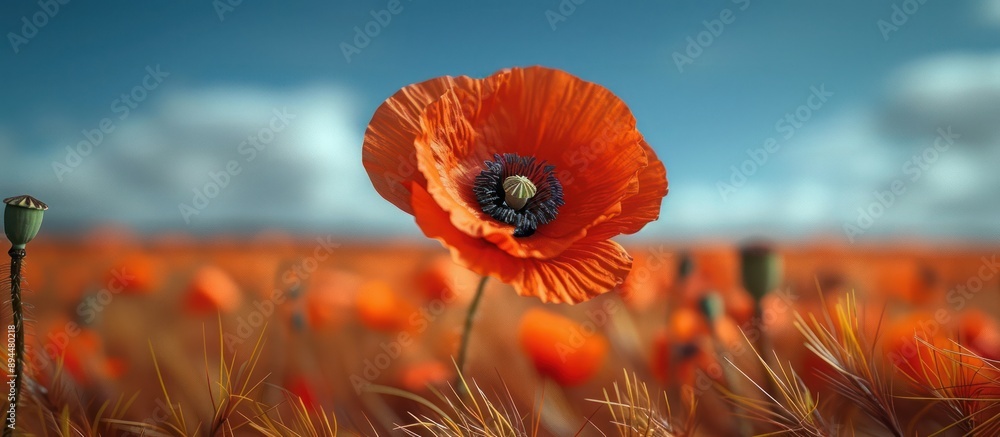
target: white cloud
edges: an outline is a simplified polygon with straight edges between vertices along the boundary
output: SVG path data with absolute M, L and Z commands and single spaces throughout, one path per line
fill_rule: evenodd
M 995 198 L 1000 189 L 1000 174 L 995 167 L 1000 160 L 1000 59 L 1000 54 L 982 55 L 955 53 L 924 59 L 903 67 L 890 76 L 884 106 L 854 107 L 816 116 L 778 151 L 725 202 L 712 183 L 688 187 L 672 185 L 661 222 L 650 227 L 651 232 L 675 236 L 719 236 L 745 238 L 761 234 L 781 238 L 826 234 L 846 238 L 842 225 L 857 222 L 859 208 L 868 208 L 876 199 L 874 192 L 888 190 L 894 181 L 900 181 L 906 190 L 860 238 L 912 235 L 975 238 L 1000 236 L 1000 225 L 990 218 L 1000 217 L 1000 207 Z M 950 128 L 962 137 L 922 170 L 917 181 L 904 167 L 908 161 L 932 148 L 941 128 Z M 729 173 L 716 175 L 725 181 Z M 718 166 L 727 169 L 733 162 Z
M 980 0 L 981 6 L 977 12 L 978 18 L 985 21 L 988 25 L 995 26 L 1000 26 L 1000 0 Z
M 919 135 L 931 133 L 941 127 L 951 126 L 963 134 L 965 139 L 974 143 L 986 143 L 1000 138 L 1000 88 L 1000 53 L 983 54 L 961 53 L 949 53 L 918 61 L 901 69 L 889 78 L 889 105 L 885 112 L 886 124 L 897 133 L 904 135 Z
M 0 151 L 19 165 L 0 174 L 0 183 L 16 194 L 30 192 L 53 206 L 52 222 L 68 224 L 114 220 L 142 227 L 217 230 L 233 227 L 303 229 L 316 232 L 420 235 L 414 221 L 375 193 L 361 164 L 361 143 L 366 115 L 355 112 L 355 97 L 343 89 L 324 85 L 287 90 L 229 87 L 174 92 L 169 90 L 127 119 L 61 184 L 52 172 L 51 161 L 64 159 L 63 146 L 80 141 L 79 133 L 71 133 L 40 153 L 12 147 L 13 138 L 0 127 Z M 907 190 L 862 238 L 907 234 L 957 236 L 1000 235 L 1000 226 L 991 219 L 1000 216 L 995 194 L 1000 191 L 1000 123 L 1000 55 L 946 54 L 909 64 L 888 77 L 887 98 L 881 106 L 843 107 L 816 115 L 726 201 L 719 194 L 714 181 L 729 178 L 728 169 L 708 180 L 671 180 L 671 194 L 666 198 L 660 219 L 634 238 L 680 237 L 684 238 L 773 236 L 789 238 L 823 234 L 843 236 L 842 225 L 856 220 L 858 210 L 874 202 L 873 190 L 886 190 L 894 180 L 903 179 Z M 229 160 L 238 160 L 243 171 L 186 226 L 177 205 L 192 202 L 192 189 L 210 183 L 209 172 L 223 169 Z M 267 126 L 275 108 L 285 108 L 297 116 L 252 163 L 237 151 L 241 140 Z M 903 173 L 903 163 L 932 146 L 938 128 L 950 126 L 963 137 L 914 182 Z M 719 163 L 719 170 L 739 162 Z
M 343 89 L 327 86 L 314 86 L 285 92 L 254 88 L 219 88 L 166 93 L 160 101 L 149 103 L 118 124 L 114 131 L 60 183 L 53 171 L 51 162 L 65 159 L 65 146 L 83 139 L 69 135 L 40 155 L 19 151 L 16 160 L 21 162 L 16 171 L 0 173 L 0 183 L 29 191 L 50 204 L 53 210 L 46 220 L 60 224 L 111 220 L 145 228 L 176 228 L 188 230 L 216 230 L 271 227 L 357 233 L 394 231 L 415 232 L 414 220 L 381 199 L 372 187 L 361 165 L 362 117 L 353 110 L 355 98 Z M 230 160 L 237 161 L 241 170 L 199 214 L 190 216 L 190 224 L 186 225 L 178 204 L 192 204 L 193 190 L 213 182 L 208 173 L 223 171 Z M 251 161 L 239 151 L 240 142 L 268 126 L 274 110 L 285 109 L 296 117 Z

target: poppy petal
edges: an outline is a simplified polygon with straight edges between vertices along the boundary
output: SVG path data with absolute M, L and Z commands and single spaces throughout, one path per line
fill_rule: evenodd
M 579 303 L 606 292 L 623 283 L 632 266 L 632 259 L 621 245 L 610 240 L 597 241 L 588 239 L 575 244 L 555 258 L 545 260 L 529 259 L 522 259 L 523 273 L 520 279 L 513 282 L 516 292 L 523 296 L 537 296 L 544 302 L 563 303 Z
M 415 181 L 423 185 L 427 184 L 418 170 L 413 141 L 420 128 L 420 115 L 428 104 L 436 100 L 449 88 L 470 86 L 475 80 L 467 77 L 449 77 L 445 76 L 432 79 L 402 88 L 378 107 L 365 133 L 362 155 L 363 164 L 377 192 L 403 211 L 413 214 L 410 202 L 409 182 Z
M 624 234 L 633 234 L 639 231 L 647 224 L 659 218 L 662 200 L 668 193 L 668 183 L 665 166 L 656 156 L 654 151 L 644 139 L 641 143 L 646 151 L 649 164 L 638 173 L 638 192 L 622 201 L 621 209 L 627 213 L 618 215 L 607 221 L 594 226 L 588 233 L 588 238 L 605 239 Z
M 509 282 L 520 274 L 518 266 L 512 262 L 511 256 L 488 241 L 470 236 L 464 233 L 451 224 L 448 213 L 441 208 L 430 194 L 422 187 L 414 183 L 411 187 L 413 193 L 412 202 L 415 218 L 418 225 L 427 237 L 436 239 L 451 250 L 453 261 L 481 275 L 497 276 L 502 282 Z
M 585 240 L 573 245 L 556 257 L 544 260 L 514 257 L 484 239 L 471 237 L 452 225 L 448 218 L 448 213 L 441 208 L 430 194 L 421 187 L 413 185 L 413 205 L 417 224 L 427 237 L 436 239 L 449 248 L 455 261 L 478 274 L 498 277 L 501 281 L 511 284 L 519 295 L 539 297 L 543 302 L 566 303 L 579 303 L 610 290 L 623 282 L 631 268 L 632 260 L 623 247 L 610 240 L 603 241 Z
M 589 227 L 623 214 L 622 200 L 639 193 L 638 173 L 647 166 L 648 159 L 633 117 L 623 102 L 606 89 L 557 70 L 535 67 L 502 72 L 485 79 L 482 86 L 465 89 L 452 88 L 425 109 L 422 121 L 424 130 L 416 137 L 418 167 L 426 178 L 428 190 L 448 213 L 454 226 L 473 237 L 484 238 L 516 257 L 552 258 L 586 235 Z M 472 188 L 484 162 L 504 153 L 514 153 L 553 165 L 562 185 L 565 203 L 556 219 L 540 228 L 535 235 L 525 238 L 512 237 L 513 226 L 498 222 L 481 211 Z

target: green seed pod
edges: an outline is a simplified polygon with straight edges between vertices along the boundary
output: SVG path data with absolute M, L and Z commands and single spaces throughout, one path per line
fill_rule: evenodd
M 515 210 L 520 210 L 525 206 L 529 199 L 533 197 L 537 192 L 537 188 L 527 177 L 517 175 L 510 176 L 503 181 L 503 188 L 505 192 L 505 201 L 509 207 Z
M 678 268 L 678 279 L 683 280 L 687 278 L 693 271 L 694 267 L 694 263 L 693 259 L 689 253 L 685 251 L 681 253 L 679 257 Z
M 28 195 L 5 198 L 4 229 L 7 237 L 15 248 L 22 248 L 37 235 L 40 228 L 44 212 L 49 208 L 46 204 Z
M 709 322 L 714 323 L 723 315 L 725 307 L 724 301 L 719 294 L 713 291 L 710 291 L 701 297 L 699 301 L 699 307 L 703 314 Z
M 743 286 L 758 303 L 770 291 L 779 286 L 782 275 L 782 264 L 780 256 L 776 253 L 766 244 L 754 243 L 743 247 L 740 251 Z

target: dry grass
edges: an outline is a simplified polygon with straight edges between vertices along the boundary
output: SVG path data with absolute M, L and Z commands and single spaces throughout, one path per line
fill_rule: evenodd
M 930 402 L 937 401 L 940 405 L 928 404 L 928 408 L 941 406 L 953 422 L 932 435 L 938 435 L 954 429 L 960 430 L 964 436 L 983 435 L 1000 435 L 1000 362 L 984 358 L 953 342 L 943 346 L 936 346 L 926 339 L 915 335 L 917 351 L 919 358 L 919 369 L 908 363 L 901 369 L 915 387 L 930 396 L 908 398 Z M 917 416 L 914 421 L 921 419 Z
M 823 323 L 813 314 L 808 315 L 808 320 L 797 312 L 795 325 L 804 337 L 806 348 L 827 363 L 834 371 L 822 375 L 837 394 L 845 398 L 871 419 L 883 427 L 885 432 L 900 437 L 904 435 L 896 409 L 892 383 L 883 361 L 875 354 L 878 328 L 874 338 L 869 339 L 862 327 L 858 314 L 856 295 L 852 292 L 836 305 L 836 310 L 825 313 Z
M 591 400 L 606 405 L 610 411 L 612 422 L 621 437 L 678 437 L 694 435 L 695 427 L 695 415 L 697 408 L 697 401 L 693 396 L 687 402 L 686 418 L 682 419 L 673 415 L 667 395 L 663 392 L 662 405 L 656 401 L 657 397 L 651 396 L 645 383 L 640 381 L 634 373 L 630 379 L 628 371 L 624 371 L 624 391 L 616 380 L 612 385 L 613 392 L 609 393 L 605 388 L 603 400 Z
M 716 386 L 729 401 L 746 412 L 744 417 L 779 429 L 773 434 L 785 434 L 824 437 L 838 435 L 820 412 L 818 398 L 813 395 L 790 364 L 787 368 L 779 364 L 775 370 L 762 355 L 751 347 L 772 383 L 764 386 L 758 384 L 748 375 L 731 361 L 726 361 L 748 380 L 764 395 L 763 399 L 736 393 L 723 386 Z M 773 388 L 778 393 L 771 393 L 765 387 Z M 776 361 L 780 362 L 780 358 L 775 356 Z
M 459 394 L 465 390 L 457 390 L 453 386 L 448 394 L 437 392 L 439 405 L 415 394 L 391 387 L 381 386 L 370 386 L 368 391 L 408 399 L 425 407 L 429 412 L 420 414 L 408 413 L 413 422 L 398 425 L 397 429 L 408 435 L 495 437 L 525 437 L 538 435 L 540 422 L 537 417 L 526 418 L 519 412 L 505 383 L 501 381 L 504 392 L 503 396 L 495 393 L 491 397 L 473 380 L 471 387 L 464 377 L 460 377 L 462 386 L 471 388 L 468 394 Z

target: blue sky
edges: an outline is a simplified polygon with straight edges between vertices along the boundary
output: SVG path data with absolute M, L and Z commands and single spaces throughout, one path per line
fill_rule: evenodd
M 360 145 L 366 123 L 380 102 L 404 85 L 440 75 L 484 76 L 506 67 L 539 64 L 562 69 L 610 88 L 632 108 L 641 130 L 667 165 L 671 188 L 660 219 L 641 234 L 651 238 L 738 238 L 762 234 L 782 238 L 833 237 L 848 241 L 916 236 L 924 238 L 995 239 L 1000 233 L 999 176 L 994 168 L 1000 157 L 1000 0 L 797 2 L 793 1 L 613 2 L 604 0 L 435 2 L 402 0 L 388 23 L 347 61 L 341 48 L 392 2 L 243 2 L 230 8 L 219 2 L 5 2 L 0 8 L 0 28 L 7 44 L 0 48 L 0 154 L 0 184 L 8 194 L 32 193 L 53 207 L 46 224 L 61 229 L 84 228 L 112 220 L 140 230 L 237 231 L 277 227 L 297 231 L 383 235 L 419 235 L 413 220 L 377 197 L 360 165 Z M 239 151 L 241 141 L 270 123 L 276 108 L 295 115 L 251 163 Z M 194 192 L 235 159 L 241 169 L 197 214 L 185 216 L 178 206 L 194 203 Z M 110 130 L 71 172 L 53 170 L 53 162 L 66 164 L 66 148 L 82 141 L 108 117 Z M 790 132 L 776 122 L 811 102 L 810 95 L 820 86 L 831 94 Z M 932 149 L 939 128 L 952 127 L 958 138 L 924 167 L 911 159 Z M 751 172 L 739 171 L 752 149 L 762 148 L 773 137 L 779 147 Z M 903 185 L 899 195 L 879 209 L 874 191 L 887 191 L 898 181 Z M 676 61 L 700 35 L 702 43 L 681 70 Z M 119 96 L 138 88 L 141 102 L 123 102 Z M 43 13 L 35 35 L 23 23 Z M 747 178 L 739 187 L 733 185 L 733 166 Z M 866 221 L 858 210 L 880 213 Z M 146 78 L 158 65 L 164 76 Z

